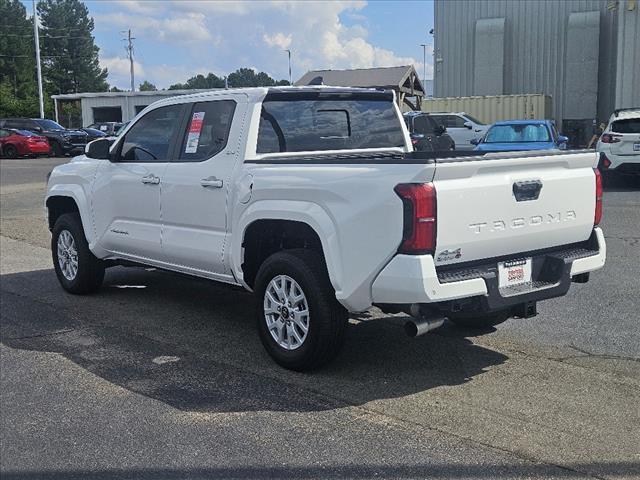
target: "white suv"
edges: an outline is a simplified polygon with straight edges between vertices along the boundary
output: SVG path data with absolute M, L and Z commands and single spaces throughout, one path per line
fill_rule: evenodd
M 455 141 L 455 150 L 473 150 L 474 146 L 471 142 L 471 140 L 482 137 L 487 131 L 489 126 L 481 122 L 465 112 L 449 113 L 435 112 L 429 114 L 435 119 L 437 123 L 446 127 L 447 134 Z
M 615 110 L 612 115 L 607 126 L 597 144 L 597 150 L 600 154 L 599 168 L 603 171 L 614 171 L 618 173 L 629 173 L 640 174 L 640 108 Z

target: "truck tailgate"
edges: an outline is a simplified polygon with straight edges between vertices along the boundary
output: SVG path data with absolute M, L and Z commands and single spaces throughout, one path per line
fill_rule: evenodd
M 435 258 L 436 265 L 446 265 L 521 253 L 584 241 L 590 237 L 594 223 L 595 195 L 595 175 L 593 169 L 597 161 L 596 153 L 583 151 L 575 153 L 542 151 L 543 152 L 503 153 L 489 154 L 483 157 L 459 157 L 437 161 L 434 182 L 437 194 L 437 236 Z

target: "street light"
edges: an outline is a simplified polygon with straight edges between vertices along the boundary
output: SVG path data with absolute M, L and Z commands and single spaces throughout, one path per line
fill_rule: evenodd
M 289 80 L 289 84 L 291 87 L 292 83 L 291 62 L 291 51 L 288 49 L 283 50 L 288 53 L 288 64 Z
M 423 82 L 426 83 L 426 50 L 427 44 L 421 44 L 421 45 L 423 48 Z M 422 87 L 425 88 L 427 87 Z

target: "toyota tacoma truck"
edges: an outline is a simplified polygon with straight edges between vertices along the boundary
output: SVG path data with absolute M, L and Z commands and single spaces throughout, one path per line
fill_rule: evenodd
M 386 312 L 411 314 L 405 328 L 413 337 L 438 327 L 446 320 L 469 327 L 488 327 L 512 317 L 530 317 L 536 314 L 536 302 L 566 294 L 572 282 L 582 283 L 605 262 L 606 249 L 602 230 L 598 227 L 602 214 L 602 190 L 595 152 L 414 152 L 393 92 L 320 86 L 225 90 L 181 96 L 156 102 L 140 113 L 116 139 L 98 139 L 87 145 L 86 152 L 51 172 L 45 200 L 55 272 L 64 290 L 84 295 L 99 290 L 108 267 L 143 265 L 240 286 L 256 294 L 255 319 L 263 346 L 278 364 L 293 370 L 311 370 L 334 358 L 344 341 L 349 312 L 362 312 L 375 305 Z

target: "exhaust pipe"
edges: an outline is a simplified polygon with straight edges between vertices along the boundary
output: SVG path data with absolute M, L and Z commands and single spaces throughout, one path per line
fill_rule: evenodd
M 428 311 L 424 309 L 419 305 L 413 304 L 410 310 L 413 318 L 407 321 L 404 326 L 405 331 L 409 337 L 415 337 L 423 335 L 434 329 L 441 327 L 446 319 L 446 317 L 441 315 L 427 316 Z

